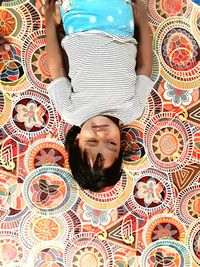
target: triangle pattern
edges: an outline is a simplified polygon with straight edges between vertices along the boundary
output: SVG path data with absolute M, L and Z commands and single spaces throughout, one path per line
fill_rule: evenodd
M 130 220 L 126 221 L 125 224 L 121 225 L 120 225 L 115 229 L 109 233 L 109 236 L 115 239 L 119 240 L 123 240 L 123 237 L 126 237 L 132 234 L 132 221 Z
M 188 109 L 188 116 L 187 120 L 188 120 L 192 123 L 193 123 L 198 126 L 200 125 L 200 99 L 195 105 Z
M 179 190 L 183 190 L 189 184 L 197 178 L 198 174 L 200 174 L 200 164 L 198 164 L 194 163 L 196 164 L 191 164 L 186 166 L 182 169 L 173 173 L 172 176 L 174 184 L 177 186 Z

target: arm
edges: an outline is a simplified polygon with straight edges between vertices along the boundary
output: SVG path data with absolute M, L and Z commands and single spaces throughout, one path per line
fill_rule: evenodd
M 51 0 L 49 5 L 48 1 L 46 1 L 45 8 L 46 28 L 46 43 L 47 59 L 50 72 L 51 76 L 53 80 L 59 77 L 62 77 L 67 76 L 64 64 L 64 62 L 62 50 L 58 42 L 57 33 L 57 26 L 60 22 L 61 21 L 60 17 L 59 6 L 54 0 Z
M 136 37 L 138 42 L 138 46 L 136 62 L 136 74 L 139 75 L 145 75 L 149 77 L 151 76 L 152 70 L 152 41 L 150 28 L 148 22 L 147 13 L 145 8 L 143 4 L 140 0 L 135 0 L 133 3 L 134 17 L 136 28 Z

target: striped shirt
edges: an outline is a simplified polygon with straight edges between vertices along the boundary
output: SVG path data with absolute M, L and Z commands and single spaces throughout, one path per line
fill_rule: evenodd
M 145 75 L 136 76 L 135 70 L 137 49 L 136 42 L 132 37 L 118 36 L 95 31 L 87 31 L 89 32 L 79 33 L 67 36 L 62 41 L 62 45 L 68 56 L 69 62 L 69 75 L 71 82 L 65 77 L 60 77 L 52 81 L 47 88 L 50 97 L 61 117 L 67 122 L 72 125 L 80 126 L 89 119 L 98 115 L 106 115 L 118 118 L 122 124 L 126 124 L 131 122 L 141 116 L 148 96 L 153 86 L 153 82 Z

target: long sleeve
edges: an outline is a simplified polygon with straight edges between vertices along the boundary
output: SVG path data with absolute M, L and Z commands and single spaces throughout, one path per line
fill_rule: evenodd
M 138 75 L 136 79 L 135 94 L 135 96 L 139 99 L 141 107 L 142 108 L 144 108 L 146 102 L 149 94 L 153 88 L 153 83 L 151 79 L 148 76 L 144 75 Z
M 71 92 L 72 94 L 71 88 L 71 84 L 67 77 L 59 77 L 52 81 L 47 87 L 48 93 L 51 100 L 54 104 L 57 110 L 61 117 L 67 121 L 67 113 L 69 112 L 71 105 Z

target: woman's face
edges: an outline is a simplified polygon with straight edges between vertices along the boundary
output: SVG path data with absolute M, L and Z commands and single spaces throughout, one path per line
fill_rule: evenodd
M 119 128 L 112 120 L 107 117 L 103 116 L 96 116 L 86 121 L 82 127 L 80 132 L 77 136 L 78 143 L 82 151 L 86 151 L 90 163 L 92 167 L 96 159 L 98 153 L 101 153 L 104 159 L 103 164 L 104 168 L 110 167 L 118 156 L 119 155 L 121 139 L 120 141 L 120 132 Z

